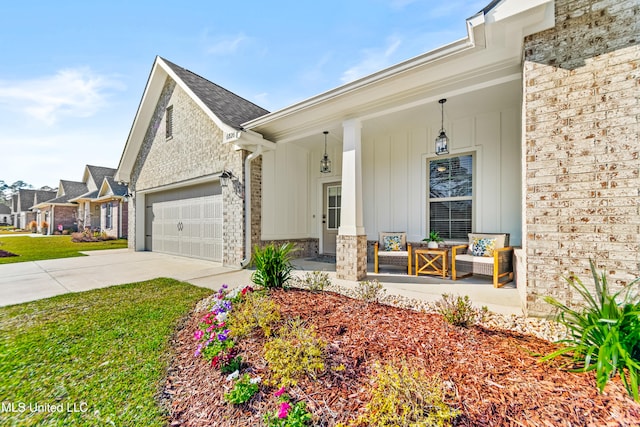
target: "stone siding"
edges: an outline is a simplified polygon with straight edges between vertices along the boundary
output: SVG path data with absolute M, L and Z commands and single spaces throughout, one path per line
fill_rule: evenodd
M 599 269 L 603 269 L 617 290 L 640 275 L 639 151 L 640 79 L 640 6 L 637 1 L 601 0 L 558 0 L 556 4 L 556 27 L 525 38 L 523 80 L 524 84 L 525 152 L 527 309 L 530 314 L 547 314 L 551 308 L 540 297 L 550 295 L 570 304 L 579 302 L 578 297 L 562 278 L 574 273 L 587 284 L 593 284 L 589 271 L 589 259 L 594 259 Z
M 166 185 L 212 176 L 224 170 L 230 171 L 234 176 L 228 187 L 223 188 L 224 218 L 224 264 L 238 267 L 244 256 L 244 236 L 243 161 L 248 152 L 241 150 L 235 150 L 233 144 L 222 144 L 223 132 L 203 110 L 172 79 L 168 77 L 157 104 L 133 168 L 130 189 L 136 192 L 161 188 Z M 135 248 L 135 204 L 131 203 L 129 210 L 129 246 Z M 165 132 L 165 112 L 168 106 L 173 106 L 173 137 L 167 138 Z
M 336 274 L 338 279 L 353 280 L 355 281 L 364 279 L 367 275 L 367 242 L 366 235 L 355 236 L 345 235 L 338 235 L 336 243 Z

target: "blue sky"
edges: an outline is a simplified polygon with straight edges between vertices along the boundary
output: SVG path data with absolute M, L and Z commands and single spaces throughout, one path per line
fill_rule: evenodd
M 60 179 L 81 180 L 85 164 L 113 167 L 117 166 L 155 56 L 159 55 L 208 79 L 269 110 L 274 111 L 466 36 L 465 19 L 480 11 L 490 1 L 432 0 L 218 1 L 214 0 L 177 2 L 151 1 L 42 1 L 4 3 L 0 20 L 0 139 L 0 179 L 8 183 L 22 179 L 37 188 L 45 185 L 57 186 Z

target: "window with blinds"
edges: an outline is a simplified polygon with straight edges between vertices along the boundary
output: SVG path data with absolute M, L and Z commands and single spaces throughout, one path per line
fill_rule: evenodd
M 467 239 L 467 234 L 472 232 L 473 191 L 473 155 L 464 155 L 455 157 L 428 159 L 429 175 L 428 189 L 429 231 L 437 231 L 443 239 Z

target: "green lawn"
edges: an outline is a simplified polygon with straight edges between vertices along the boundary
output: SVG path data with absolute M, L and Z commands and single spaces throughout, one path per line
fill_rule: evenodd
M 53 236 L 41 237 L 17 236 L 0 238 L 0 249 L 6 251 L 19 255 L 16 257 L 0 257 L 0 264 L 61 258 L 84 256 L 78 251 L 88 251 L 92 250 L 126 248 L 128 240 L 122 239 L 97 242 L 75 243 L 71 241 L 71 236 Z
M 199 300 L 213 292 L 171 279 L 156 279 L 149 281 L 60 296 L 29 303 L 0 308 L 0 401 L 3 405 L 0 420 L 2 425 L 41 425 L 76 426 L 112 425 L 121 426 L 162 426 L 166 424 L 164 410 L 158 405 L 156 397 L 168 367 L 170 355 L 169 341 L 178 323 Z

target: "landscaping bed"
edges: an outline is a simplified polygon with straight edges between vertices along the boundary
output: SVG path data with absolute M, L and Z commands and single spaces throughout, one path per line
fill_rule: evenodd
M 301 318 L 306 325 L 314 327 L 318 338 L 325 342 L 325 369 L 314 378 L 305 376 L 294 386 L 286 387 L 292 400 L 305 402 L 307 410 L 313 415 L 313 426 L 334 426 L 339 423 L 347 424 L 363 414 L 372 394 L 372 374 L 376 363 L 405 360 L 412 366 L 438 378 L 443 388 L 445 402 L 460 413 L 452 422 L 457 426 L 636 426 L 640 424 L 640 406 L 631 399 L 617 377 L 609 381 L 603 394 L 598 393 L 593 373 L 570 373 L 559 368 L 559 361 L 541 362 L 539 357 L 557 350 L 557 345 L 541 339 L 511 331 L 475 326 L 464 328 L 451 325 L 438 315 L 354 299 L 332 292 L 314 292 L 298 289 L 270 291 L 270 297 L 279 305 L 283 324 L 288 319 Z M 223 396 L 232 388 L 232 381 L 205 360 L 194 356 L 197 344 L 193 333 L 200 327 L 204 311 L 194 313 L 174 338 L 175 355 L 162 393 L 170 409 L 170 426 L 264 426 L 264 415 L 278 408 L 279 400 L 274 394 L 278 386 L 267 384 L 270 375 L 263 353 L 266 338 L 259 330 L 238 341 L 236 346 L 244 363 L 243 372 L 262 379 L 259 391 L 245 404 L 229 404 Z

